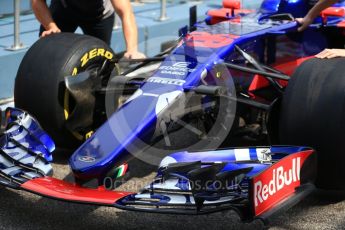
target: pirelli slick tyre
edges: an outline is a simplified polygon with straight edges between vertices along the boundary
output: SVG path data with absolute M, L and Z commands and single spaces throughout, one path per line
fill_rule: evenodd
M 14 94 L 16 106 L 29 112 L 39 120 L 43 128 L 51 135 L 58 146 L 63 147 L 75 147 L 83 140 L 84 136 L 78 133 L 72 133 L 65 128 L 65 122 L 73 109 L 73 100 L 66 89 L 63 77 L 75 75 L 89 69 L 100 68 L 105 59 L 112 59 L 114 54 L 110 47 L 105 43 L 99 39 L 84 35 L 80 35 L 68 33 L 61 33 L 39 39 L 27 52 L 20 65 L 15 82 L 15 92 Z
M 297 68 L 290 81 L 286 89 L 282 102 L 280 121 L 280 138 L 281 144 L 288 144 L 310 146 L 316 149 L 318 153 L 318 157 L 317 186 L 326 189 L 345 189 L 345 155 L 345 58 L 323 59 L 318 59 L 314 58 L 307 61 Z

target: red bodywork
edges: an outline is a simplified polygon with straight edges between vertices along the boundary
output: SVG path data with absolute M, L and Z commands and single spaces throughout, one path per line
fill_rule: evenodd
M 341 7 L 329 7 L 327 8 L 321 12 L 321 16 L 323 20 L 323 23 L 326 23 L 327 21 L 327 17 L 331 16 L 336 17 L 344 17 L 345 15 L 345 9 Z
M 232 9 L 226 8 L 220 8 L 222 9 L 209 10 L 207 13 L 208 16 L 215 17 L 221 19 L 225 19 L 229 17 L 232 13 L 233 12 L 237 15 L 238 14 L 243 13 L 245 14 L 253 12 L 253 10 L 245 9 L 235 9 L 234 12 Z
M 297 67 L 305 61 L 309 59 L 315 57 L 313 56 L 308 56 L 310 57 L 305 57 L 294 60 L 293 61 L 285 62 L 281 64 L 277 64 L 272 66 L 274 68 L 291 77 Z M 249 88 L 249 91 L 253 91 L 261 89 L 265 87 L 268 87 L 270 83 L 267 79 L 259 75 L 255 75 L 253 80 Z M 278 81 L 282 86 L 286 87 L 288 83 L 289 82 L 282 80 Z
M 237 38 L 239 36 L 228 34 L 210 34 L 206 32 L 193 32 L 186 36 L 185 40 L 185 44 L 191 47 L 197 47 L 214 48 L 218 48 L 229 45 L 233 42 L 233 40 Z
M 241 7 L 241 1 L 237 0 L 223 0 L 223 2 L 222 3 L 224 8 L 236 9 L 240 9 Z
M 234 15 L 237 15 L 243 13 L 243 14 L 247 14 L 255 11 L 251 10 L 245 9 L 241 9 L 241 1 L 235 0 L 223 0 L 223 8 L 213 10 L 209 10 L 207 13 L 208 16 L 212 17 L 210 22 L 211 24 L 215 24 L 228 19 Z
M 95 189 L 86 188 L 73 184 L 55 178 L 49 177 L 44 177 L 27 181 L 27 182 L 21 185 L 21 188 L 30 192 L 47 197 L 72 202 L 84 203 L 88 203 L 109 206 L 107 205 L 112 205 L 118 200 L 133 193 L 128 192 L 108 191 L 103 188 Z

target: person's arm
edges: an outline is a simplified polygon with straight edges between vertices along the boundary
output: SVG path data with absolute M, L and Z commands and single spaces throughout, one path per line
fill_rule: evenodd
M 119 16 L 121 18 L 124 35 L 125 40 L 126 44 L 126 52 L 124 56 L 125 58 L 129 58 L 136 59 L 145 58 L 145 55 L 139 52 L 138 51 L 138 34 L 137 27 L 134 14 L 129 0 L 111 0 L 113 6 L 116 12 Z
M 42 25 L 45 29 L 41 36 L 43 37 L 47 35 L 49 35 L 53 33 L 57 33 L 61 32 L 61 31 L 53 20 L 50 12 L 45 0 L 31 0 L 32 6 L 33 11 L 37 19 Z
M 298 29 L 298 31 L 302 31 L 306 29 L 314 20 L 321 12 L 323 10 L 331 6 L 337 2 L 339 1 L 337 0 L 319 0 L 312 8 L 304 18 L 297 18 L 296 21 L 301 25 Z

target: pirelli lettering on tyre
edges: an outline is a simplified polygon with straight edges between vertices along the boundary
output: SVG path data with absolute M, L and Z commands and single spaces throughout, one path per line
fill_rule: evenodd
M 301 169 L 306 159 L 312 154 L 313 150 L 309 150 L 287 156 L 264 171 L 257 176 L 254 177 L 252 182 L 253 184 L 253 199 L 255 215 L 259 215 L 268 210 L 272 208 L 281 201 L 285 199 L 294 193 L 296 188 L 300 186 L 301 182 L 301 177 L 300 175 Z
M 107 59 L 112 59 L 113 57 L 113 53 L 104 49 L 105 48 L 97 48 L 93 49 L 83 55 L 80 61 L 81 61 L 81 67 L 83 67 L 91 60 L 96 57 L 97 57 L 101 56 L 106 58 Z

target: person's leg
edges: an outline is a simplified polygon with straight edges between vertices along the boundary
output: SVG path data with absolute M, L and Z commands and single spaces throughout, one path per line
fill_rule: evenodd
M 62 32 L 75 32 L 78 26 L 74 19 L 73 20 L 73 16 L 70 11 L 63 6 L 59 0 L 52 0 L 51 4 L 49 7 L 52 17 L 54 21 Z M 40 28 L 39 35 L 40 37 L 44 30 L 45 31 L 44 27 L 41 24 Z
M 113 26 L 114 24 L 114 14 L 113 14 L 108 17 L 104 19 L 94 22 L 87 22 L 87 21 L 80 23 L 80 26 L 84 33 L 85 34 L 96 37 L 102 40 L 108 44 L 109 45 L 110 45 Z

